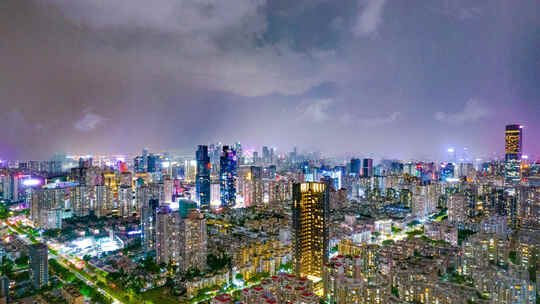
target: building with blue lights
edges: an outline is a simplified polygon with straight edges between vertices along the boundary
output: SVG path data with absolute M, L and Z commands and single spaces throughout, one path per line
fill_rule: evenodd
M 220 191 L 221 207 L 231 207 L 235 206 L 236 200 L 236 190 L 237 168 L 237 160 L 236 153 L 233 149 L 228 146 L 223 146 L 222 153 L 220 159 Z

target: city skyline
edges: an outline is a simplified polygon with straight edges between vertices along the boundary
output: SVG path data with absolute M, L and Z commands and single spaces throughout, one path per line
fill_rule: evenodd
M 509 3 L 505 1 L 416 1 L 414 5 L 381 0 L 348 0 L 338 5 L 329 1 L 263 1 L 237 0 L 227 3 L 208 1 L 206 6 L 197 1 L 184 1 L 182 6 L 170 0 L 157 1 L 150 7 L 143 1 L 127 2 L 118 0 L 104 2 L 55 0 L 46 2 L 6 0 L 0 6 L 0 34 L 9 42 L 0 46 L 0 62 L 7 72 L 0 75 L 0 99 L 5 110 L 0 116 L 0 159 L 44 159 L 56 152 L 125 153 L 147 147 L 155 151 L 191 148 L 201 143 L 241 141 L 258 147 L 274 143 L 280 151 L 291 151 L 294 145 L 330 155 L 367 155 L 371 153 L 386 158 L 443 159 L 450 147 L 467 147 L 478 154 L 503 156 L 502 131 L 507 124 L 524 124 L 524 154 L 540 155 L 540 143 L 534 139 L 539 132 L 540 92 L 537 84 L 540 59 L 537 50 L 538 7 L 533 0 Z
M 79 304 L 540 304 L 540 9 L 540 0 L 153 0 L 0 0 L 0 303 Z
M 506 148 L 504 161 L 460 162 L 457 148 L 450 148 L 447 153 L 452 162 L 385 160 L 377 162 L 372 158 L 351 158 L 343 162 L 314 153 L 303 153 L 296 149 L 282 156 L 273 147 L 263 146 L 260 155 L 238 143 L 197 145 L 188 158 L 143 149 L 140 154 L 72 157 L 49 160 L 10 161 L 0 164 L 0 221 L 4 228 L 0 232 L 0 255 L 2 262 L 0 301 L 44 299 L 42 303 L 82 303 L 88 300 L 103 304 L 128 304 L 169 302 L 199 304 L 259 304 L 263 303 L 328 304 L 426 303 L 433 304 L 498 303 L 538 303 L 540 282 L 540 162 L 527 161 L 523 149 L 522 125 L 506 125 L 501 144 Z

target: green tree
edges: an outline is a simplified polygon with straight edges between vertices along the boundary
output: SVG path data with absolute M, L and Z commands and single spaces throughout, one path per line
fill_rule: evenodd
M 21 255 L 20 257 L 15 260 L 15 263 L 20 267 L 26 267 L 28 265 L 29 261 L 29 257 L 25 255 Z

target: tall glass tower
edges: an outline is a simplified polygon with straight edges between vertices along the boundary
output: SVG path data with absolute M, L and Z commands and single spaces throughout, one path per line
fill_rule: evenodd
M 327 184 L 320 182 L 309 182 L 305 183 L 295 183 L 293 186 L 293 199 L 292 206 L 293 230 L 295 242 L 294 251 L 294 257 L 296 265 L 296 274 L 299 276 L 314 279 L 323 277 L 323 267 L 328 262 L 329 246 L 329 188 Z
M 228 146 L 223 146 L 223 147 L 220 159 L 220 189 L 221 207 L 234 207 L 236 203 L 236 190 L 237 168 L 237 162 L 236 151 Z
M 211 168 L 210 159 L 208 151 L 208 146 L 204 145 L 199 145 L 196 154 L 197 167 L 196 178 L 196 195 L 199 205 L 201 209 L 205 209 L 209 208 L 210 204 L 210 187 L 211 179 L 210 181 Z
M 505 185 L 514 185 L 519 183 L 521 178 L 522 145 L 522 126 L 518 125 L 507 125 L 505 132 Z

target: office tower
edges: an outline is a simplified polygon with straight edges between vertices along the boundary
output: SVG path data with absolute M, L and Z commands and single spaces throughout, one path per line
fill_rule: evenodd
M 196 198 L 200 205 L 201 209 L 208 209 L 210 205 L 210 195 L 211 191 L 210 182 L 210 177 L 211 169 L 210 158 L 208 152 L 208 146 L 203 145 L 199 145 L 198 149 L 196 153 L 197 168 L 196 179 Z
M 296 265 L 296 275 L 304 277 L 310 277 L 323 278 L 323 266 L 328 262 L 329 244 L 329 189 L 326 184 L 318 182 L 309 182 L 307 183 L 295 183 L 293 186 L 293 203 L 292 201 L 293 224 L 292 228 L 295 236 L 294 256 Z
M 372 177 L 373 173 L 373 159 L 369 159 L 369 158 L 367 159 L 363 159 L 363 163 L 362 174 L 363 177 Z
M 454 178 L 455 168 L 454 164 L 452 163 L 446 163 L 445 165 L 444 163 L 441 167 L 440 179 L 443 181 L 448 181 L 446 180 L 450 179 Z
M 270 161 L 270 151 L 268 147 L 267 146 L 263 146 L 262 149 L 262 162 L 265 163 L 269 163 Z
M 166 264 L 170 263 L 177 264 L 180 262 L 181 257 L 179 253 L 180 220 L 181 220 L 179 212 L 174 212 L 167 206 L 161 206 L 158 210 L 156 217 L 156 240 L 155 244 L 156 256 L 156 260 L 157 264 L 165 263 Z
M 507 125 L 505 133 L 505 185 L 514 185 L 520 182 L 521 176 L 522 147 L 522 126 L 518 125 Z
M 40 243 L 28 245 L 29 259 L 30 264 L 31 280 L 32 284 L 35 289 L 40 289 L 48 284 L 48 248 L 46 244 Z
M 141 156 L 136 156 L 134 159 L 134 165 L 133 163 L 135 173 L 144 173 L 145 171 L 144 162 L 144 158 Z
M 156 214 L 159 207 L 159 200 L 151 197 L 150 192 L 147 186 L 143 186 L 137 189 L 136 199 L 140 210 L 140 214 L 142 237 L 142 245 L 143 251 L 147 253 L 154 250 L 155 248 Z
M 210 194 L 211 192 L 211 197 L 210 202 L 212 207 L 219 206 L 221 205 L 221 198 L 220 183 L 217 181 L 213 182 L 211 182 L 211 189 Z
M 193 204 L 192 207 L 184 217 L 181 213 L 180 228 L 180 234 L 179 241 L 181 262 L 179 266 L 181 270 L 185 272 L 191 269 L 204 269 L 206 265 L 207 247 L 207 239 L 206 222 L 203 215 L 196 209 L 196 204 Z
M 350 172 L 352 175 L 359 176 L 361 172 L 361 160 L 356 158 L 352 158 L 350 164 Z
M 237 155 L 238 165 L 240 165 L 244 164 L 244 162 L 243 151 L 242 146 L 240 142 L 236 142 L 234 146 L 234 150 L 235 150 Z
M 152 173 L 158 171 L 159 158 L 158 156 L 151 153 L 147 158 L 147 172 Z
M 196 180 L 197 166 L 197 161 L 195 160 L 185 160 L 184 165 L 184 177 L 185 181 L 190 182 L 195 182 Z
M 220 160 L 220 175 L 221 207 L 234 207 L 236 202 L 236 189 L 237 167 L 236 168 L 237 161 L 236 156 L 236 152 L 228 146 L 223 146 L 222 154 Z
M 270 150 L 269 163 L 273 163 L 276 157 L 275 156 L 275 150 L 277 150 L 273 147 L 271 147 Z

